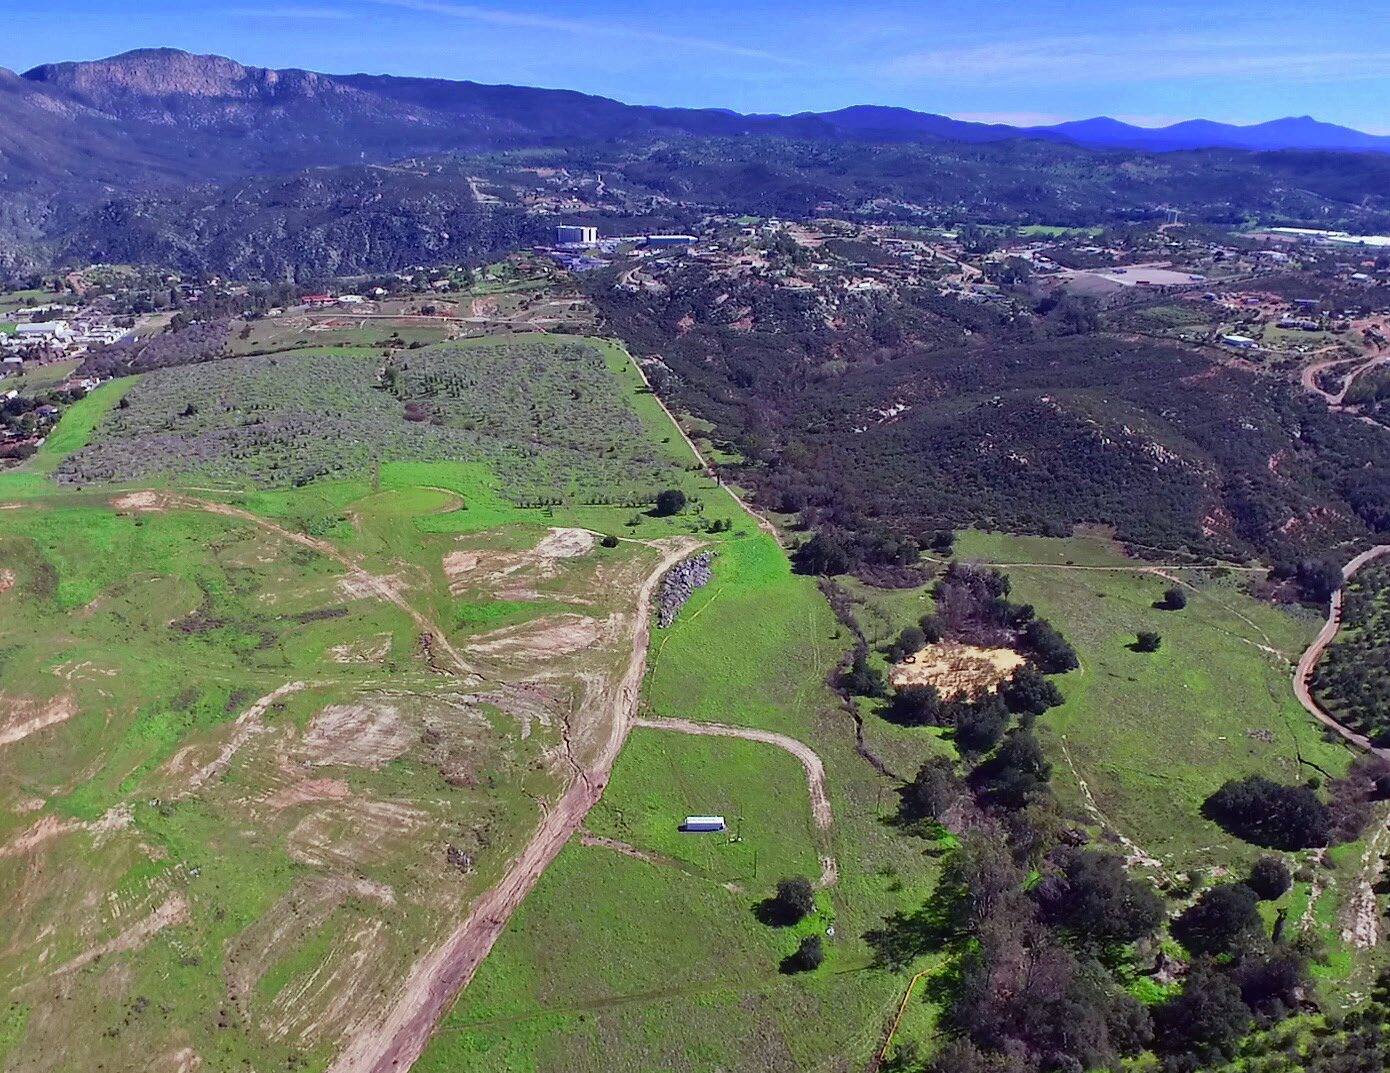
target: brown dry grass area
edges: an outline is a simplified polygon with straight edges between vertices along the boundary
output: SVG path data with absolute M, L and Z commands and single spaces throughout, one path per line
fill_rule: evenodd
M 925 647 L 916 654 L 893 666 L 890 671 L 890 681 L 896 687 L 927 685 L 935 687 L 944 698 L 971 696 L 996 690 L 1025 664 L 1024 658 L 1014 650 L 1005 648 L 990 649 L 953 642 L 939 642 Z

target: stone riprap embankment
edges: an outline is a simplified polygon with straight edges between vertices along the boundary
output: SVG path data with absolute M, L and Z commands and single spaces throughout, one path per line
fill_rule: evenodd
M 712 553 L 704 552 L 691 557 L 677 564 L 665 575 L 657 601 L 657 625 L 662 628 L 670 626 L 695 589 L 708 583 L 712 576 Z

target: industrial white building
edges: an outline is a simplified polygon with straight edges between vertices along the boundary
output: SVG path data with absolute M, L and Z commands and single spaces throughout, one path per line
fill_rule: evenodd
M 579 244 L 588 245 L 595 244 L 599 241 L 598 230 L 597 226 L 581 225 L 561 225 L 556 227 L 556 243 L 562 245 Z

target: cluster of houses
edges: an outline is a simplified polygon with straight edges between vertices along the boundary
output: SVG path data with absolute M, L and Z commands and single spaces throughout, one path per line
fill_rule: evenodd
M 15 324 L 12 332 L 0 335 L 0 362 L 7 366 L 22 365 L 25 355 L 38 353 L 58 357 L 78 356 L 95 347 L 116 342 L 127 335 L 130 330 L 105 321 L 84 317 L 73 319 L 33 319 Z M 43 316 L 52 312 L 49 307 L 19 311 L 23 314 Z

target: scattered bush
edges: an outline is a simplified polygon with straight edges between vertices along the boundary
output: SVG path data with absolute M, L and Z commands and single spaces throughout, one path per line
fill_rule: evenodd
M 795 952 L 784 959 L 781 970 L 785 973 L 798 973 L 812 971 L 819 967 L 824 961 L 824 952 L 822 939 L 817 934 L 803 938 Z
M 814 889 L 810 880 L 802 876 L 781 879 L 778 883 L 775 895 L 765 903 L 765 915 L 771 922 L 781 926 L 788 926 L 798 923 L 814 910 Z
M 1194 903 L 1175 919 L 1171 929 L 1173 936 L 1195 955 L 1216 955 L 1229 953 L 1260 932 L 1263 923 L 1257 908 L 1258 897 L 1251 888 L 1242 883 L 1218 884 L 1203 892 Z
M 1022 667 L 1008 682 L 1001 687 L 1000 694 L 1009 711 L 1018 714 L 1041 715 L 1049 709 L 1064 702 L 1059 689 L 1032 665 Z
M 1162 641 L 1161 637 L 1158 633 L 1150 631 L 1140 631 L 1136 636 L 1134 647 L 1137 652 L 1150 653 L 1156 652 L 1160 649 Z
M 657 496 L 655 501 L 654 514 L 663 517 L 674 516 L 684 510 L 687 504 L 687 498 L 685 493 L 679 489 L 672 488 L 661 491 Z
M 1204 814 L 1232 833 L 1256 845 L 1285 850 L 1293 850 L 1328 845 L 1332 831 L 1332 814 L 1310 787 L 1278 784 L 1258 774 L 1238 780 L 1230 780 L 1208 798 L 1204 805 Z
M 1262 856 L 1253 865 L 1246 885 L 1252 889 L 1261 900 L 1276 900 L 1290 889 L 1293 881 L 1290 870 L 1281 858 L 1270 856 Z

